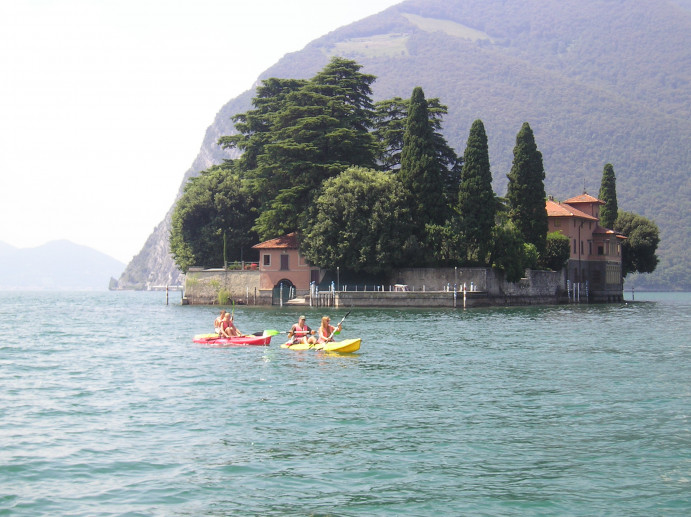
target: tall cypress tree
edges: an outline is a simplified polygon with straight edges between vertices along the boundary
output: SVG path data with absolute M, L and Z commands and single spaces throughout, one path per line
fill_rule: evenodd
M 410 102 L 401 155 L 401 165 L 399 176 L 411 200 L 411 211 L 417 227 L 414 233 L 420 242 L 426 242 L 425 224 L 431 224 L 443 225 L 446 221 L 448 210 L 444 189 L 445 183 L 440 162 L 437 153 L 434 129 L 429 119 L 428 108 L 422 88 L 416 87 L 413 91 Z
M 599 224 L 605 228 L 613 228 L 618 215 L 618 207 L 616 191 L 616 180 L 614 170 L 612 164 L 608 163 L 604 167 L 601 182 L 600 190 L 598 195 L 599 199 L 605 203 L 600 209 L 600 219 Z
M 461 174 L 461 181 L 458 198 L 458 205 L 460 217 L 460 228 L 480 263 L 485 263 L 489 250 L 496 209 L 489 158 L 487 137 L 483 123 L 480 119 L 473 121 L 463 158 L 463 166 Z
M 508 177 L 507 197 L 509 204 L 509 219 L 515 223 L 525 242 L 534 244 L 539 254 L 544 254 L 546 247 L 546 238 L 548 230 L 548 219 L 545 207 L 546 195 L 544 185 L 545 175 L 541 153 L 537 148 L 532 130 L 526 121 L 517 135 L 512 167 Z

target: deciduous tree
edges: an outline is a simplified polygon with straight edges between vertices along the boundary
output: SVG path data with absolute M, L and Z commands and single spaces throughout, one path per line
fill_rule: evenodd
M 654 271 L 658 263 L 656 252 L 659 241 L 659 229 L 654 222 L 642 216 L 629 212 L 619 211 L 613 230 L 624 234 L 627 238 L 622 244 L 622 266 L 624 278 L 629 272 L 650 273 Z
M 199 176 L 189 180 L 185 187 L 183 194 L 176 204 L 172 216 L 172 224 L 170 236 L 170 250 L 177 265 L 184 273 L 193 265 L 206 266 L 222 266 L 226 260 L 250 259 L 251 247 L 257 240 L 257 236 L 251 229 L 255 215 L 255 206 L 250 196 L 242 189 L 239 177 L 230 170 L 230 164 L 223 164 L 202 172 Z
M 406 256 L 411 246 L 409 238 L 412 223 L 410 211 L 406 203 L 402 186 L 392 173 L 352 167 L 341 174 L 324 182 L 323 187 L 313 206 L 301 232 L 301 252 L 311 264 L 328 269 L 340 268 L 355 272 L 378 273 L 406 263 Z

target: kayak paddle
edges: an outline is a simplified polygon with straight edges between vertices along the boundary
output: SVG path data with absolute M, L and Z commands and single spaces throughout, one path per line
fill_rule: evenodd
M 341 326 L 344 321 L 347 317 L 352 311 L 348 311 L 335 328 L 335 329 L 329 337 L 328 339 L 331 340 L 334 335 L 338 331 L 338 327 Z

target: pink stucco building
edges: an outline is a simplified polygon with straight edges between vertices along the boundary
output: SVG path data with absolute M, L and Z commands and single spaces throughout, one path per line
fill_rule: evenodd
M 571 250 L 570 260 L 567 266 L 567 279 L 573 284 L 588 284 L 589 298 L 593 301 L 614 301 L 623 299 L 622 256 L 621 245 L 625 237 L 611 229 L 599 226 L 599 208 L 605 203 L 586 193 L 562 202 L 557 202 L 550 198 L 546 202 L 549 223 L 548 228 L 549 232 L 558 231 L 569 238 Z
M 299 250 L 297 234 L 294 232 L 287 235 L 260 243 L 252 247 L 259 251 L 260 289 L 264 291 L 273 289 L 283 284 L 284 290 L 293 287 L 300 292 L 309 292 L 310 282 L 319 282 L 320 269 L 312 266 L 304 259 Z

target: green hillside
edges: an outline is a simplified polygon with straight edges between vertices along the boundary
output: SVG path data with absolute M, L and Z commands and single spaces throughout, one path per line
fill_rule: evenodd
M 505 194 L 515 138 L 523 122 L 529 122 L 544 160 L 547 193 L 561 200 L 586 191 L 597 196 L 604 164 L 612 163 L 616 174 L 619 208 L 652 218 L 661 229 L 660 264 L 654 274 L 634 279 L 637 287 L 691 290 L 691 260 L 686 252 L 691 246 L 691 49 L 691 5 L 687 0 L 563 0 L 555 3 L 536 0 L 409 0 L 371 17 L 342 28 L 314 41 L 301 51 L 287 55 L 261 77 L 311 78 L 334 54 L 353 59 L 364 65 L 362 72 L 378 76 L 373 88 L 375 101 L 396 96 L 408 97 L 415 86 L 422 86 L 427 98 L 437 97 L 450 108 L 443 125 L 447 140 L 461 155 L 473 120 L 481 118 L 487 130 L 495 192 Z M 219 163 L 226 155 L 214 144 L 219 135 L 231 133 L 230 115 L 249 109 L 250 92 L 224 105 L 208 133 L 200 157 Z M 187 175 L 200 172 L 194 166 Z

